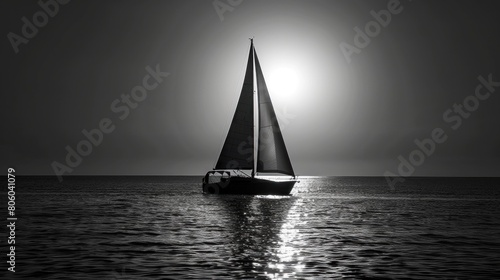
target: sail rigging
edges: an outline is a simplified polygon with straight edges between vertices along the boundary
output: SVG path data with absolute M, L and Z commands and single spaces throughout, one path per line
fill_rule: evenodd
M 279 125 L 265 81 L 259 61 L 252 41 L 243 86 L 236 110 L 230 128 L 215 169 L 252 169 L 252 176 L 255 172 L 264 173 L 280 173 L 295 176 Z M 256 110 L 254 110 L 254 65 L 255 67 L 257 90 L 257 102 Z M 257 111 L 258 126 L 254 126 L 254 111 Z M 257 147 L 255 147 L 254 140 L 254 134 L 257 135 Z

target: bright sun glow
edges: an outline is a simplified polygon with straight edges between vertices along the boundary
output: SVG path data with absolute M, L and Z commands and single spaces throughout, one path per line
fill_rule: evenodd
M 269 89 L 272 100 L 280 103 L 285 104 L 296 101 L 298 96 L 300 82 L 298 73 L 291 67 L 282 67 L 276 69 L 269 74 L 269 79 L 266 79 Z

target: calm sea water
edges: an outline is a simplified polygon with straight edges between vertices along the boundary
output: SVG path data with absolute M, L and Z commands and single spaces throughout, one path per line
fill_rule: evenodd
M 3 279 L 296 279 L 500 279 L 500 178 L 413 178 L 391 192 L 384 178 L 338 177 L 302 178 L 291 196 L 218 196 L 201 194 L 201 177 L 82 177 L 68 178 L 61 184 L 49 177 L 26 177 L 17 179 L 16 273 L 8 272 L 6 262 L 7 247 L 5 225 L 2 230 Z M 2 195 L 2 206 L 7 204 L 6 195 Z

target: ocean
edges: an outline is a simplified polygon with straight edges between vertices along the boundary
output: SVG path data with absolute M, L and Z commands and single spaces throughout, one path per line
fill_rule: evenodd
M 66 177 L 62 184 L 52 177 L 17 177 L 15 191 L 16 215 L 15 240 L 15 272 L 8 271 L 7 226 L 2 226 L 2 279 L 376 279 L 500 279 L 500 178 L 410 178 L 391 191 L 383 177 L 302 177 L 290 196 L 232 196 L 202 195 L 201 190 L 201 176 L 173 177 L 104 176 L 100 177 Z M 7 217 L 7 197 L 6 192 L 0 198 Z

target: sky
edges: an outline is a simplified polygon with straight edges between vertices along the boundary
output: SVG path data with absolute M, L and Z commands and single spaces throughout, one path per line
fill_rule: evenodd
M 9 0 L 1 2 L 2 24 L 2 134 L 0 146 L 2 168 L 14 167 L 18 174 L 63 175 L 201 175 L 214 167 L 231 121 L 241 89 L 250 45 L 248 38 L 252 36 L 293 166 L 297 175 L 379 176 L 500 176 L 500 162 L 500 52 L 498 5 L 496 1 L 338 1 L 256 0 L 103 1 L 50 1 L 46 2 Z M 68 154 L 79 149 L 82 153 L 79 160 Z M 89 133 L 96 144 L 85 146 Z

